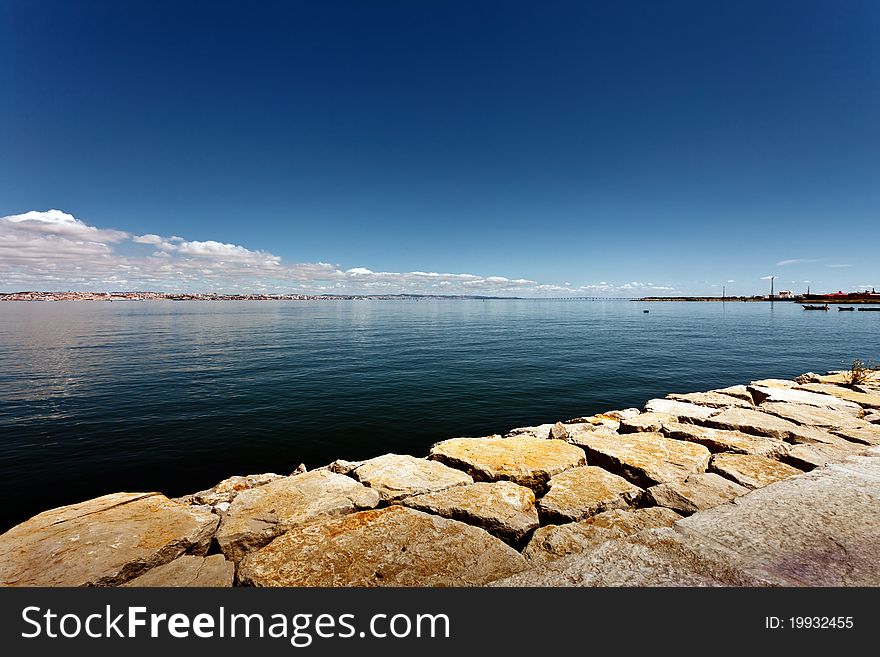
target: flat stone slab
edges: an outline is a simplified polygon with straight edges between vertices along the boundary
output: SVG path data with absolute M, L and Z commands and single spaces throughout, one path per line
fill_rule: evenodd
M 513 548 L 481 529 L 442 517 L 395 505 L 387 508 L 360 512 L 340 518 L 329 518 L 293 529 L 244 559 L 239 568 L 238 577 L 240 584 L 256 586 L 330 586 L 335 587 L 372 586 L 479 586 L 522 570 L 526 564 L 524 558 Z
M 757 385 L 749 385 L 748 389 L 758 405 L 767 402 L 783 402 L 832 408 L 847 408 L 861 410 L 859 404 L 830 395 L 811 392 L 790 388 L 774 388 Z
M 678 417 L 674 415 L 667 413 L 646 412 L 629 419 L 621 420 L 619 424 L 618 433 L 659 432 L 665 423 L 678 422 Z
M 874 411 L 866 414 L 863 419 L 867 422 L 874 424 L 880 424 L 880 411 Z
M 380 494 L 348 477 L 325 470 L 317 470 L 274 481 L 259 487 L 239 493 L 224 516 L 217 533 L 216 538 L 222 552 L 229 559 L 237 563 L 249 552 L 266 544 L 279 535 L 294 527 L 324 516 L 337 516 L 376 506 L 380 500 Z
M 593 433 L 582 435 L 582 444 L 587 454 L 588 462 L 620 475 L 642 487 L 684 478 L 691 474 L 705 471 L 709 463 L 710 453 L 706 447 L 690 442 L 671 439 L 659 433 L 632 433 L 610 436 Z
M 650 500 L 658 506 L 669 508 L 683 515 L 688 515 L 724 504 L 748 492 L 750 490 L 714 473 L 701 473 L 690 476 L 686 479 L 657 485 L 649 488 L 647 492 Z
M 659 528 L 641 531 L 627 538 L 603 542 L 595 548 L 541 563 L 533 563 L 531 568 L 509 577 L 492 583 L 492 587 L 600 587 L 713 586 L 737 587 L 766 585 L 772 583 L 767 579 L 729 566 L 727 552 L 719 550 L 711 551 L 702 547 L 695 548 L 685 543 L 673 528 Z
M 181 556 L 171 562 L 154 568 L 124 584 L 125 587 L 232 587 L 234 579 L 234 564 L 226 560 L 222 554 L 217 554 L 206 557 L 189 555 Z
M 562 523 L 578 521 L 608 510 L 626 508 L 634 505 L 645 491 L 619 476 L 612 474 L 601 468 L 592 466 L 584 466 L 565 471 L 551 478 L 549 482 L 549 490 L 538 502 L 539 515 L 547 523 Z
M 553 424 L 542 424 L 542 425 L 519 427 L 510 430 L 503 436 L 510 437 L 517 435 L 530 435 L 537 438 L 548 439 Z
M 668 399 L 680 401 L 702 406 L 717 408 L 733 407 L 750 408 L 753 406 L 750 395 L 748 401 L 744 399 L 719 392 L 710 391 L 708 392 L 699 392 L 680 394 L 673 394 L 667 395 Z
M 785 389 L 791 389 L 797 387 L 798 383 L 794 380 L 771 378 L 752 381 L 749 385 L 753 387 L 761 387 Z
M 650 399 L 645 406 L 645 410 L 650 413 L 659 413 L 673 415 L 680 421 L 704 420 L 710 416 L 715 412 L 714 408 L 672 399 Z
M 728 408 L 720 411 L 706 420 L 702 425 L 711 427 L 778 439 L 799 442 L 822 442 L 827 439 L 828 433 L 818 428 L 799 425 L 793 422 L 777 416 L 757 410 L 741 408 Z
M 517 542 L 539 525 L 539 517 L 535 505 L 535 495 L 531 489 L 506 481 L 493 482 L 495 483 L 480 482 L 469 485 L 451 488 L 441 492 L 425 494 L 407 498 L 402 501 L 403 505 L 422 511 L 432 513 L 480 527 L 506 541 Z
M 551 477 L 566 470 L 586 463 L 584 451 L 576 446 L 560 440 L 545 440 L 526 435 L 507 438 L 457 438 L 444 441 L 432 446 L 430 458 L 455 468 L 461 469 L 478 481 L 494 481 L 507 480 L 541 492 Z
M 839 436 L 849 441 L 869 445 L 880 445 L 880 426 L 870 423 L 866 423 L 858 428 L 837 428 L 829 430 L 832 434 Z
M 785 459 L 788 464 L 806 471 L 832 463 L 844 461 L 849 457 L 862 454 L 867 446 L 863 444 L 855 443 L 842 439 L 832 443 L 822 443 L 800 444 L 793 445 Z
M 776 402 L 765 402 L 758 407 L 761 411 L 805 426 L 827 428 L 859 428 L 867 424 L 859 417 L 863 411 L 852 409 L 836 409 L 790 403 Z
M 283 476 L 275 473 L 262 473 L 264 474 L 241 475 L 232 476 L 218 483 L 210 489 L 177 499 L 183 503 L 209 505 L 215 507 L 220 504 L 229 503 L 241 492 L 283 478 Z
M 670 526 L 683 517 L 669 509 L 656 507 L 629 510 L 613 510 L 604 512 L 583 521 L 561 525 L 549 525 L 538 529 L 522 553 L 530 563 L 538 563 L 560 558 L 572 554 L 582 553 L 594 549 L 606 541 L 625 537 L 646 529 Z
M 880 409 L 880 393 L 876 392 L 861 392 L 847 387 L 836 385 L 816 383 L 811 383 L 799 386 L 799 389 L 818 393 L 831 395 L 849 401 L 853 402 L 866 409 Z
M 0 586 L 112 586 L 124 583 L 152 568 L 165 564 L 186 553 L 201 555 L 207 552 L 219 518 L 210 511 L 177 503 L 158 493 L 115 493 L 83 502 L 46 511 L 14 527 L 0 536 Z
M 724 388 L 711 390 L 710 392 L 722 394 L 735 397 L 736 398 L 748 402 L 749 404 L 753 404 L 754 400 L 751 394 L 748 390 L 747 386 L 743 385 L 735 385 Z
M 473 479 L 463 472 L 446 466 L 438 462 L 405 455 L 387 454 L 367 461 L 352 472 L 352 476 L 365 485 L 377 491 L 382 499 L 388 501 L 398 500 L 408 496 L 443 490 L 451 487 L 465 485 L 473 483 Z
M 782 481 L 739 498 L 737 504 L 724 506 L 696 514 L 678 523 L 677 528 L 691 544 L 698 548 L 705 539 L 729 549 L 731 564 L 741 570 L 756 573 L 780 585 L 791 586 L 876 586 L 880 580 L 880 477 L 880 458 L 855 457 L 844 463 L 830 465 L 801 476 Z
M 711 470 L 731 480 L 740 485 L 750 489 L 760 488 L 795 475 L 802 474 L 801 470 L 769 458 L 755 455 L 727 453 L 720 453 L 713 456 L 710 466 Z
M 782 440 L 761 436 L 757 436 L 737 431 L 719 429 L 691 424 L 674 422 L 664 424 L 661 431 L 670 438 L 689 441 L 703 445 L 713 452 L 732 452 L 750 454 L 756 454 L 771 457 L 781 457 L 788 453 L 789 445 Z

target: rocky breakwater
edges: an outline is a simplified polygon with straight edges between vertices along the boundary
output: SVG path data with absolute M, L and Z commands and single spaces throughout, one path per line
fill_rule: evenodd
M 159 493 L 116 493 L 39 514 L 0 536 L 0 584 L 8 586 L 343 586 L 616 585 L 712 584 L 717 585 L 880 585 L 880 379 L 848 386 L 840 373 L 809 374 L 790 380 L 769 379 L 705 392 L 674 394 L 648 401 L 643 410 L 629 409 L 507 431 L 504 435 L 446 440 L 434 445 L 426 457 L 387 454 L 362 462 L 339 461 L 307 472 L 303 465 L 287 476 L 272 473 L 231 477 L 211 489 L 172 500 Z

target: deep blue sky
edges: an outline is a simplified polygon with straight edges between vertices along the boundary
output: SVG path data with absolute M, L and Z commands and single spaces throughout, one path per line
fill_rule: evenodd
M 764 291 L 762 276 L 777 274 L 782 287 L 840 288 L 880 284 L 878 249 L 880 188 L 880 4 L 874 0 L 815 2 L 484 2 L 342 1 L 236 3 L 0 0 L 0 216 L 58 208 L 93 227 L 235 244 L 270 252 L 286 263 L 323 263 L 391 272 L 447 272 L 519 278 L 570 287 L 637 282 L 708 294 L 727 281 L 728 293 Z M 27 280 L 19 260 L 15 284 Z

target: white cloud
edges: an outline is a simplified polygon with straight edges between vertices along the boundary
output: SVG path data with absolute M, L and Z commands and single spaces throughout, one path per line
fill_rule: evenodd
M 319 293 L 423 293 L 535 296 L 635 296 L 677 293 L 673 287 L 635 281 L 619 284 L 604 282 L 582 285 L 541 283 L 532 279 L 467 273 L 414 272 L 382 272 L 363 267 L 344 269 L 328 263 L 287 263 L 272 253 L 214 240 L 188 240 L 179 236 L 165 237 L 150 233 L 135 236 L 123 231 L 97 228 L 57 209 L 43 212 L 34 211 L 0 218 L 0 285 L 10 290 L 37 289 L 45 290 L 80 289 L 84 290 L 249 291 Z
M 786 266 L 796 264 L 802 264 L 809 263 L 818 262 L 818 259 L 810 258 L 796 258 L 790 259 L 782 260 L 776 263 L 776 266 Z

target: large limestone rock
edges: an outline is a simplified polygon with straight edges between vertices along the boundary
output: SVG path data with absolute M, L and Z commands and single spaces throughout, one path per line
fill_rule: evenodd
M 620 433 L 659 432 L 664 424 L 678 421 L 677 416 L 667 413 L 646 412 L 629 419 L 620 420 L 618 431 Z
M 204 555 L 220 519 L 210 511 L 182 505 L 158 493 L 114 493 L 84 502 L 46 511 L 12 528 L 0 537 L 0 586 L 109 586 L 121 584 L 153 568 L 167 563 L 184 554 Z
M 730 565 L 728 551 L 719 549 L 695 548 L 684 542 L 673 528 L 657 528 L 639 532 L 627 538 L 602 542 L 598 547 L 550 561 L 536 563 L 529 569 L 491 584 L 496 587 L 557 587 L 568 586 L 589 587 L 704 586 L 757 586 L 772 583 L 767 578 L 738 569 Z
M 747 386 L 743 385 L 735 385 L 724 388 L 712 390 L 710 392 L 722 394 L 735 397 L 736 398 L 747 402 L 752 405 L 754 402 L 752 395 L 748 390 Z
M 822 442 L 827 440 L 829 434 L 821 429 L 814 427 L 799 425 L 783 418 L 756 410 L 741 408 L 728 408 L 720 411 L 705 421 L 704 426 L 734 431 L 796 442 Z
M 742 486 L 751 489 L 761 488 L 770 484 L 802 473 L 802 471 L 778 461 L 761 456 L 745 454 L 721 453 L 713 455 L 710 467 L 712 471 L 722 475 Z
M 586 464 L 583 449 L 560 440 L 543 440 L 526 434 L 507 438 L 457 438 L 444 441 L 432 446 L 430 458 L 466 472 L 478 481 L 494 481 L 507 480 L 541 492 L 551 477 L 565 470 Z
M 762 404 L 766 402 L 783 402 L 841 409 L 847 408 L 861 410 L 859 404 L 826 394 L 817 393 L 791 388 L 774 388 L 751 384 L 748 388 L 757 404 Z
M 843 438 L 849 441 L 866 445 L 880 445 L 880 426 L 870 423 L 866 423 L 858 428 L 836 428 L 830 430 L 832 434 Z
M 541 424 L 543 425 L 530 426 L 513 428 L 506 433 L 504 437 L 510 437 L 518 435 L 529 435 L 537 438 L 546 439 L 550 438 L 550 432 L 554 425 L 552 424 Z
M 644 491 L 621 477 L 610 473 L 600 467 L 585 466 L 568 470 L 552 477 L 549 482 L 549 491 L 537 502 L 542 519 L 550 523 L 563 523 L 577 521 L 607 510 L 632 507 L 642 495 Z
M 765 402 L 758 407 L 763 412 L 777 416 L 799 424 L 815 427 L 832 428 L 859 428 L 867 424 L 857 416 L 862 412 L 854 409 L 835 409 L 799 404 L 775 402 Z
M 622 476 L 642 487 L 684 478 L 693 473 L 705 471 L 709 463 L 710 453 L 706 447 L 693 443 L 668 438 L 658 433 L 633 433 L 610 436 L 595 433 L 582 436 L 582 443 L 591 465 L 597 465 Z
M 646 529 L 670 526 L 683 517 L 669 509 L 656 507 L 630 510 L 613 510 L 604 512 L 584 521 L 560 525 L 549 525 L 538 529 L 522 553 L 530 563 L 535 564 L 594 549 L 606 541 L 625 537 Z
M 154 568 L 124 584 L 125 587 L 232 587 L 234 578 L 234 565 L 225 559 L 222 554 L 215 554 L 207 557 L 184 555 L 166 564 Z
M 750 395 L 748 401 L 741 398 L 718 392 L 711 391 L 709 392 L 698 392 L 682 394 L 673 394 L 667 395 L 668 399 L 691 403 L 697 405 L 715 408 L 725 408 L 731 406 L 745 408 L 749 408 L 753 406 Z
M 239 493 L 224 516 L 216 536 L 217 541 L 224 555 L 236 563 L 248 552 L 264 545 L 277 536 L 294 527 L 324 516 L 337 516 L 376 506 L 380 500 L 379 494 L 348 477 L 325 470 L 317 470 L 307 473 L 274 481 L 259 487 Z
M 794 380 L 769 378 L 750 382 L 750 386 L 755 387 L 754 386 L 778 389 L 791 389 L 797 387 L 798 383 Z
M 780 586 L 876 586 L 880 579 L 880 477 L 880 458 L 853 457 L 843 463 L 830 465 L 801 476 L 785 480 L 739 498 L 736 505 L 726 505 L 694 515 L 678 523 L 677 530 L 688 543 L 700 550 L 706 542 L 729 549 L 729 564 L 743 571 L 758 573 Z
M 242 491 L 261 486 L 267 483 L 283 478 L 283 476 L 273 473 L 265 473 L 249 475 L 236 475 L 223 480 L 210 489 L 177 499 L 183 503 L 216 507 L 220 505 L 231 503 L 234 498 Z M 229 507 L 220 507 L 224 510 Z
M 501 481 L 493 483 L 480 482 L 465 486 L 454 487 L 440 492 L 425 494 L 407 498 L 402 501 L 403 505 L 422 511 L 428 512 L 477 526 L 507 541 L 516 543 L 539 525 L 539 518 L 535 505 L 535 496 L 532 490 L 507 481 Z
M 326 518 L 308 525 L 295 528 L 244 559 L 238 571 L 239 583 L 256 586 L 479 586 L 522 570 L 526 561 L 517 551 L 481 529 L 442 517 L 395 505 L 387 508 L 361 512 L 340 518 Z
M 652 399 L 647 402 L 645 406 L 645 410 L 650 413 L 658 413 L 672 415 L 676 417 L 679 421 L 688 422 L 705 420 L 715 412 L 714 408 L 677 400 L 669 399 Z
M 867 422 L 874 424 L 880 424 L 880 411 L 873 411 L 868 413 L 867 413 L 863 419 Z
M 857 404 L 866 409 L 880 409 L 880 393 L 876 392 L 861 392 L 848 387 L 828 384 L 816 383 L 811 383 L 799 386 L 799 389 L 818 393 L 831 395 Z
M 437 462 L 405 455 L 388 454 L 368 460 L 351 474 L 359 481 L 377 491 L 383 500 L 398 500 L 408 496 L 443 490 L 455 486 L 461 486 L 473 483 L 473 479 L 465 473 Z
M 703 445 L 713 452 L 732 452 L 750 454 L 757 454 L 770 457 L 781 457 L 788 453 L 789 445 L 781 440 L 748 434 L 738 431 L 725 430 L 685 423 L 665 423 L 662 428 L 662 432 L 669 437 L 679 440 L 685 440 Z
M 792 445 L 788 455 L 784 459 L 786 463 L 805 471 L 832 463 L 844 461 L 849 457 L 864 453 L 865 445 L 848 441 L 843 439 L 839 439 L 833 443 L 821 443 L 799 444 Z
M 713 473 L 702 473 L 689 476 L 687 479 L 657 485 L 649 488 L 647 492 L 650 500 L 658 506 L 669 508 L 683 515 L 688 515 L 726 503 L 748 492 L 748 489 Z

